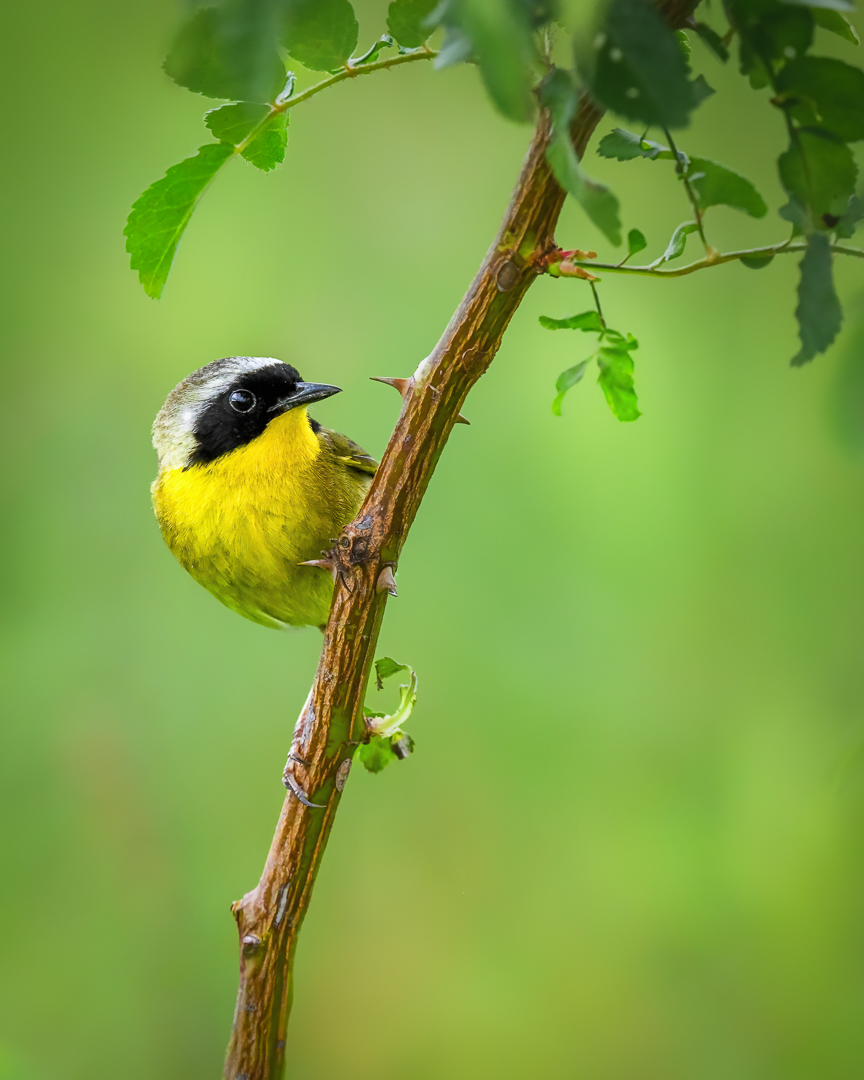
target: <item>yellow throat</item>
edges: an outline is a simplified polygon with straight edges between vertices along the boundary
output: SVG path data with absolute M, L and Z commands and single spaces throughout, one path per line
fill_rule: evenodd
M 326 622 L 333 586 L 326 572 L 297 564 L 318 557 L 358 508 L 366 484 L 345 474 L 317 431 L 313 431 L 304 407 L 295 408 L 273 419 L 258 437 L 210 462 L 161 471 L 152 488 L 155 511 L 166 543 L 189 573 L 230 608 L 266 626 L 320 625 Z

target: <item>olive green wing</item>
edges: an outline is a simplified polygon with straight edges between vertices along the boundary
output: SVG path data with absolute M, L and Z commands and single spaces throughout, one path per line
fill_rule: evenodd
M 371 475 L 375 474 L 379 463 L 355 442 L 343 434 L 321 427 L 319 434 L 323 441 L 327 444 L 337 461 L 349 468 Z

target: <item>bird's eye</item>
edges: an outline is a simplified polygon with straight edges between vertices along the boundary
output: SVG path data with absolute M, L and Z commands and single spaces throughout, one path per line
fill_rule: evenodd
M 239 389 L 231 392 L 229 398 L 229 403 L 233 410 L 239 413 L 248 413 L 256 406 L 257 400 L 255 396 L 251 391 L 244 389 Z

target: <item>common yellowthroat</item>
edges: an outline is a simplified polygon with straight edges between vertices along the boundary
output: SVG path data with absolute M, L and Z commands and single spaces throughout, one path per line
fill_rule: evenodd
M 326 624 L 333 590 L 332 579 L 323 569 L 298 565 L 319 556 L 357 512 L 378 464 L 348 437 L 323 427 L 308 415 L 307 406 L 341 391 L 334 385 L 304 382 L 295 368 L 274 358 L 231 357 L 215 361 L 191 374 L 172 390 L 153 425 L 153 443 L 158 455 L 159 474 L 151 489 L 155 511 L 164 539 L 184 568 L 226 606 L 254 621 L 274 628 Z

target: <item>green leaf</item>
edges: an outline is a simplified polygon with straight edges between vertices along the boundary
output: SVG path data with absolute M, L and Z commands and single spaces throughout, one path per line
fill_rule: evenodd
M 840 239 L 850 239 L 857 230 L 860 222 L 864 217 L 864 202 L 856 195 L 852 195 L 846 209 L 834 229 L 836 236 Z
M 676 228 L 664 253 L 661 257 L 649 265 L 653 268 L 679 257 L 683 252 L 685 248 L 687 235 L 698 231 L 698 224 L 694 222 L 686 222 L 681 224 Z
M 406 665 L 401 664 L 389 657 L 383 657 L 375 662 L 376 676 L 376 682 L 379 690 L 383 690 L 383 680 L 388 678 L 402 670 L 409 672 L 411 669 Z
M 685 60 L 689 62 L 692 51 L 687 34 L 681 29 L 674 31 L 680 50 Z
M 366 711 L 367 729 L 378 735 L 392 735 L 410 716 L 417 699 L 417 675 L 408 665 L 400 664 L 391 658 L 386 657 L 376 662 L 376 681 L 379 691 L 383 688 L 381 681 L 400 671 L 405 671 L 408 675 L 408 683 L 399 685 L 400 702 L 392 715 Z
M 795 313 L 798 321 L 801 349 L 792 360 L 792 366 L 800 366 L 812 360 L 817 354 L 825 352 L 838 334 L 842 321 L 842 309 L 834 288 L 832 259 L 829 240 L 824 234 L 814 233 L 807 239 L 807 249 L 800 265 L 801 275 L 798 290 L 798 305 Z
M 395 0 L 390 5 L 388 11 L 387 26 L 394 39 L 401 45 L 408 48 L 415 48 L 423 45 L 433 31 L 425 22 L 436 6 L 438 0 Z
M 563 319 L 555 319 L 544 316 L 539 316 L 539 322 L 543 327 L 551 330 L 564 329 L 569 329 L 593 332 L 602 332 L 604 328 L 600 316 L 596 310 L 592 310 Z
M 598 379 L 607 401 L 614 415 L 621 421 L 628 422 L 635 421 L 640 415 L 633 377 L 634 365 L 630 351 L 611 347 L 603 347 L 598 356 L 600 371 Z
M 287 138 L 288 112 L 273 112 L 267 105 L 245 102 L 240 102 L 219 107 L 205 114 L 205 122 L 216 137 L 235 146 L 240 145 L 261 122 L 271 116 L 268 121 L 258 132 L 248 145 L 241 150 L 241 155 L 252 164 L 263 171 L 269 171 L 284 160 Z
M 534 84 L 534 69 L 537 57 L 533 31 L 526 8 L 522 4 L 502 3 L 497 0 L 460 0 L 458 6 L 459 24 L 471 43 L 473 57 L 477 61 L 484 84 L 497 109 L 506 117 L 517 122 L 526 122 L 532 119 L 535 111 Z
M 357 46 L 359 29 L 352 5 L 348 0 L 292 0 L 288 6 L 283 26 L 283 43 L 291 56 L 311 71 L 331 71 L 344 66 Z
M 454 24 L 447 24 L 445 28 L 444 36 L 437 56 L 433 62 L 434 70 L 441 70 L 468 60 L 472 54 L 472 44 L 471 40 L 461 27 Z
M 359 759 L 368 772 L 375 774 L 380 772 L 393 761 L 397 759 L 390 737 L 373 736 L 368 743 L 361 745 L 358 752 Z
M 611 132 L 602 138 L 597 148 L 597 153 L 601 156 L 623 161 L 630 160 L 640 157 L 651 159 L 663 158 L 668 159 L 675 159 L 669 148 L 660 143 L 639 136 L 625 129 L 615 127 Z
M 562 416 L 561 408 L 564 397 L 568 391 L 582 380 L 588 364 L 593 357 L 592 356 L 567 370 L 560 375 L 556 381 L 556 389 L 558 393 L 552 404 L 552 411 L 555 416 Z
M 273 169 L 284 160 L 287 144 L 287 135 L 288 113 L 283 111 L 274 115 L 241 152 L 241 156 L 257 168 L 265 172 Z
M 628 253 L 631 256 L 643 250 L 647 247 L 647 242 L 643 234 L 637 229 L 633 229 L 629 231 L 627 239 Z
M 233 154 L 233 149 L 226 141 L 202 146 L 196 155 L 170 167 L 164 177 L 149 187 L 133 205 L 124 232 L 127 238 L 126 249 L 131 256 L 131 268 L 138 271 L 141 283 L 148 295 L 154 298 L 161 296 L 179 241 L 196 205 L 219 169 Z
M 752 86 L 757 89 L 770 85 L 774 68 L 798 56 L 803 56 L 811 45 L 815 26 L 813 17 L 808 8 L 781 3 L 769 2 L 762 6 L 750 0 L 729 0 L 729 19 L 740 31 L 740 57 L 742 74 L 748 75 Z
M 244 4 L 243 0 L 232 0 L 219 7 L 204 7 L 195 12 L 178 31 L 163 65 L 165 72 L 180 85 L 208 97 L 264 102 L 272 101 L 285 83 L 285 69 L 276 50 L 274 13 L 267 2 Z
M 801 225 L 824 230 L 831 228 L 841 219 L 854 192 L 857 170 L 851 151 L 847 145 L 829 133 L 818 128 L 798 129 L 793 144 L 777 159 L 781 181 L 792 202 L 806 209 L 809 220 Z
M 616 330 L 607 328 L 604 333 L 604 337 L 606 342 L 614 347 L 627 351 L 633 350 L 638 348 L 638 342 L 629 332 L 626 337 Z
M 552 136 L 545 154 L 560 185 L 580 203 L 589 217 L 615 247 L 621 244 L 621 229 L 617 199 L 608 187 L 587 177 L 582 170 L 573 145 L 569 127 L 578 100 L 575 86 L 569 72 L 556 68 L 541 84 L 541 99 L 550 112 L 552 123 Z
M 762 255 L 758 256 L 748 256 L 742 257 L 739 261 L 746 267 L 755 270 L 762 269 L 768 266 L 773 261 L 774 255 Z
M 218 140 L 227 142 L 234 146 L 242 142 L 250 133 L 270 112 L 270 107 L 264 103 L 239 102 L 220 106 L 205 113 L 204 122 Z
M 697 196 L 700 206 L 704 209 L 716 205 L 727 205 L 741 210 L 755 218 L 764 216 L 768 209 L 766 203 L 750 181 L 727 167 L 708 159 L 700 158 L 691 158 L 688 179 Z
M 849 0 L 783 0 L 784 3 L 796 6 L 800 5 L 805 6 L 811 9 L 819 8 L 828 10 L 852 12 L 856 10 L 854 4 Z
M 368 743 L 361 744 L 358 753 L 358 757 L 365 768 L 372 773 L 378 773 L 395 760 L 404 760 L 414 752 L 415 744 L 411 736 L 401 731 L 396 731 L 392 735 L 384 736 L 380 735 L 372 736 Z
M 842 140 L 848 142 L 864 138 L 864 72 L 840 60 L 826 57 L 803 56 L 786 64 L 777 77 L 777 89 L 783 100 L 783 106 L 798 123 L 804 126 L 819 126 L 828 130 Z
M 695 24 L 695 30 L 704 43 L 708 46 L 721 61 L 725 63 L 729 58 L 729 51 L 721 36 L 708 25 L 700 22 Z
M 849 42 L 856 45 L 860 43 L 860 39 L 854 27 L 837 10 L 810 7 L 811 12 L 817 25 L 843 38 Z
M 645 0 L 612 0 L 599 33 L 594 37 L 592 53 L 581 58 L 593 95 L 601 104 L 630 119 L 666 127 L 685 127 L 699 97 L 689 79 L 689 69 L 674 33 L 653 5 Z

